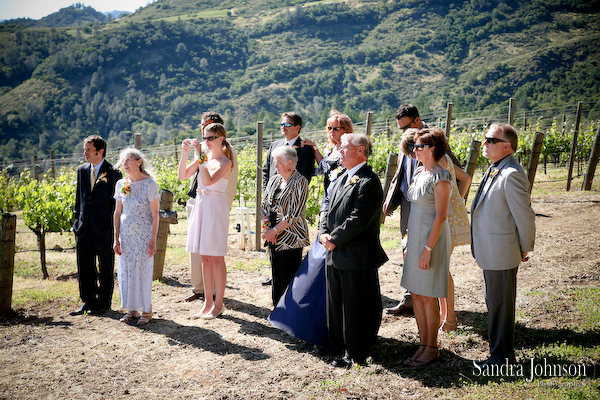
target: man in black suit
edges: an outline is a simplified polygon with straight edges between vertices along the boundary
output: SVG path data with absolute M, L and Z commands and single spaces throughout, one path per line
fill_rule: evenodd
M 115 201 L 113 197 L 116 183 L 121 177 L 121 172 L 116 169 L 104 158 L 106 154 L 106 142 L 99 135 L 88 136 L 84 141 L 84 156 L 88 163 L 80 166 L 77 171 L 77 183 L 73 230 L 76 236 L 76 250 L 80 296 L 84 304 L 70 315 L 81 315 L 85 313 L 101 314 L 110 309 L 114 285 L 113 216 L 115 205 Z M 98 261 L 98 269 L 96 265 L 96 257 Z
M 296 112 L 284 112 L 281 116 L 281 126 L 280 130 L 281 134 L 284 138 L 272 142 L 267 153 L 262 173 L 262 186 L 264 192 L 269 179 L 277 173 L 274 164 L 275 160 L 271 155 L 274 149 L 278 147 L 288 145 L 293 147 L 297 151 L 298 159 L 296 169 L 301 174 L 310 182 L 315 171 L 315 152 L 319 150 L 315 147 L 302 145 L 302 140 L 299 136 L 302 126 L 302 118 Z M 262 282 L 263 285 L 272 285 L 272 280 L 270 278 Z
M 396 173 L 391 181 L 383 207 L 383 212 L 385 216 L 390 216 L 396 208 L 400 207 L 400 231 L 403 238 L 406 235 L 410 210 L 410 203 L 406 197 L 408 189 L 412 181 L 413 174 L 416 167 L 416 160 L 406 155 L 400 150 L 398 158 L 398 165 Z M 411 128 L 420 129 L 429 127 L 421 119 L 417 107 L 411 104 L 402 104 L 396 111 L 395 115 L 397 123 L 399 129 L 404 132 Z M 413 304 L 410 292 L 405 291 L 402 300 L 395 306 L 386 308 L 387 314 L 395 314 L 412 313 Z
M 309 182 L 314 174 L 315 170 L 315 149 L 310 146 L 302 146 L 299 134 L 302 127 L 302 118 L 297 114 L 293 112 L 286 112 L 281 115 L 281 127 L 280 129 L 281 135 L 285 138 L 273 141 L 268 150 L 263 169 L 263 178 L 262 182 L 263 188 L 263 192 L 266 187 L 269 178 L 277 173 L 274 165 L 275 161 L 271 156 L 274 149 L 280 146 L 288 145 L 293 147 L 296 151 L 298 155 L 298 162 L 296 168 Z
M 348 169 L 336 182 L 332 189 L 330 201 L 326 213 L 319 226 L 319 240 L 327 250 L 325 265 L 326 275 L 327 318 L 330 341 L 340 353 L 345 350 L 344 356 L 334 361 L 333 366 L 348 367 L 354 363 L 363 364 L 366 360 L 370 346 L 374 343 L 382 319 L 382 306 L 378 274 L 378 268 L 389 259 L 380 244 L 380 221 L 382 209 L 383 195 L 381 184 L 378 177 L 366 163 L 371 152 L 370 138 L 363 134 L 346 134 L 342 136 L 341 151 L 341 164 Z

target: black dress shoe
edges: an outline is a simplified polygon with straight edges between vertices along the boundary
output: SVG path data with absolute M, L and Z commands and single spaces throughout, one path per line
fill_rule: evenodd
M 337 359 L 333 361 L 332 365 L 337 368 L 350 368 L 353 364 L 353 360 L 346 355 L 346 356 Z
M 97 309 L 93 309 L 91 312 L 92 315 L 102 315 L 106 313 L 109 309 L 107 308 L 101 308 Z
M 339 356 L 343 354 L 343 350 L 335 347 L 329 346 L 319 346 L 316 351 L 319 356 Z
M 190 302 L 199 299 L 204 299 L 204 294 L 202 293 L 192 293 L 192 294 L 185 298 L 184 301 L 186 302 Z
M 268 279 L 260 283 L 264 286 L 268 286 L 272 285 L 272 278 L 268 278 Z
M 71 316 L 75 316 L 82 315 L 86 313 L 91 313 L 91 309 L 87 304 L 83 304 L 80 308 L 76 310 L 69 313 Z

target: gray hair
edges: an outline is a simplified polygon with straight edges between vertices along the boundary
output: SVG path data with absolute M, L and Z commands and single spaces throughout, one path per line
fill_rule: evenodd
M 370 137 L 365 134 L 361 133 L 346 133 L 341 137 L 351 144 L 355 146 L 361 146 L 365 149 L 363 153 L 367 160 L 372 153 L 372 142 Z
M 120 168 L 124 163 L 127 158 L 131 157 L 135 160 L 142 160 L 142 164 L 140 166 L 140 171 L 144 174 L 153 177 L 152 171 L 150 166 L 146 159 L 141 151 L 135 148 L 131 147 L 125 149 L 121 151 L 118 163 L 116 168 Z
M 415 128 L 409 128 L 402 134 L 400 147 L 402 152 L 407 156 L 414 157 L 414 147 L 415 143 L 414 136 L 419 130 Z
M 298 156 L 296 151 L 292 146 L 280 146 L 275 148 L 272 153 L 272 159 L 278 158 L 282 158 L 280 159 L 285 163 L 291 160 L 294 168 L 296 167 L 298 160 Z

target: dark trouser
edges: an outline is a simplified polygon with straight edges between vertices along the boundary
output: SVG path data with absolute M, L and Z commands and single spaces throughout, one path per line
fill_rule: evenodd
M 327 318 L 330 342 L 335 346 L 343 345 L 352 359 L 358 362 L 364 362 L 368 355 L 369 348 L 375 342 L 382 318 L 382 307 L 378 274 L 378 269 L 356 270 L 341 270 L 327 264 L 326 274 Z
M 303 248 L 279 251 L 275 251 L 272 245 L 269 245 L 269 254 L 271 261 L 273 281 L 272 284 L 272 297 L 274 306 L 276 306 L 279 299 L 283 294 L 289 284 L 292 280 L 302 260 L 302 249 Z
M 76 246 L 76 251 L 80 296 L 82 301 L 93 310 L 110 309 L 111 305 L 114 286 L 114 261 L 115 255 L 112 246 L 112 236 L 102 237 L 96 236 L 91 233 L 87 233 L 77 237 Z M 96 268 L 96 257 L 98 261 L 98 268 Z
M 503 363 L 508 358 L 508 363 L 515 363 L 515 357 L 514 345 L 515 339 L 515 322 L 516 300 L 517 277 L 518 267 L 513 269 L 496 271 L 494 270 L 483 270 L 485 285 L 485 292 L 486 302 L 488 309 L 488 330 L 491 358 L 494 362 Z
M 401 196 L 400 205 L 400 231 L 403 238 L 407 233 L 408 223 L 408 222 L 410 211 L 411 203 L 403 196 Z

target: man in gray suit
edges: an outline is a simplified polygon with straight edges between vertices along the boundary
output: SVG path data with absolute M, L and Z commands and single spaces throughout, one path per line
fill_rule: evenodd
M 488 330 L 490 350 L 490 357 L 482 361 L 474 361 L 474 367 L 479 369 L 493 365 L 516 362 L 514 349 L 515 331 L 515 310 L 517 274 L 519 264 L 528 260 L 527 253 L 533 250 L 535 238 L 535 214 L 530 203 L 530 185 L 524 170 L 513 155 L 517 147 L 518 140 L 516 131 L 510 124 L 493 123 L 485 136 L 483 155 L 492 162 L 483 179 L 476 193 L 471 210 L 472 221 L 471 226 L 471 250 L 478 264 L 483 270 L 486 302 L 488 309 Z
M 410 209 L 410 203 L 407 199 L 407 191 L 412 181 L 413 173 L 416 168 L 416 160 L 399 151 L 397 166 L 397 170 L 390 184 L 385 201 L 383 205 L 383 212 L 385 216 L 390 216 L 400 206 L 400 232 L 402 237 L 406 236 Z M 396 110 L 395 117 L 397 122 L 398 128 L 404 132 L 411 128 L 421 130 L 429 126 L 421 120 L 417 107 L 411 104 L 403 104 Z M 413 305 L 412 298 L 410 292 L 405 291 L 401 301 L 396 305 L 385 309 L 387 314 L 395 314 L 412 313 Z

